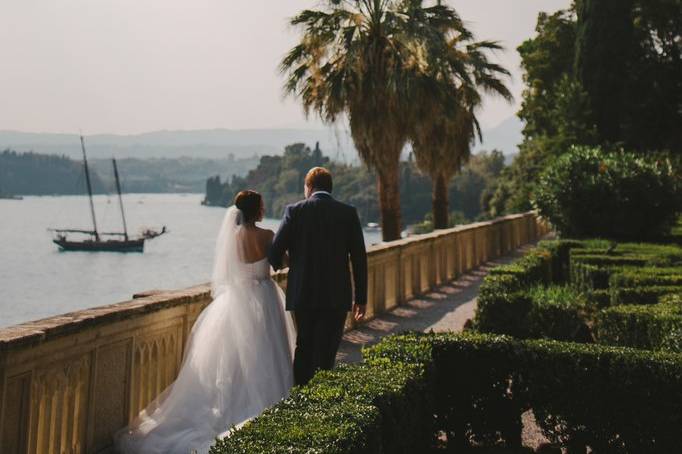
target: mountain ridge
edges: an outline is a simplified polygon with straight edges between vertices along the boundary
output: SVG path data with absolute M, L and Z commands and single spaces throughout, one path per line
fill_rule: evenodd
M 216 159 L 225 158 L 231 154 L 236 158 L 247 158 L 255 155 L 282 154 L 284 146 L 301 141 L 312 147 L 318 141 L 323 150 L 335 160 L 349 163 L 358 161 L 357 153 L 353 145 L 349 132 L 340 128 L 316 129 L 265 128 L 261 129 L 238 129 L 214 128 L 193 130 L 163 130 L 134 134 L 95 134 L 86 136 L 87 154 L 93 158 L 106 158 L 110 157 L 147 159 L 152 158 L 169 158 L 190 157 Z M 11 149 L 20 152 L 32 151 L 39 153 L 64 155 L 74 159 L 81 159 L 79 135 L 66 133 L 41 133 L 0 130 L 0 150 Z M 474 151 L 499 149 L 509 156 L 516 152 L 516 145 L 521 142 L 522 122 L 514 116 L 483 132 L 484 142 L 475 144 Z

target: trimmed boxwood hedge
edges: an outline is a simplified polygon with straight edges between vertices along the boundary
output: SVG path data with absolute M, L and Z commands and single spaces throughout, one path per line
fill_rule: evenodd
M 456 445 L 482 443 L 515 446 L 520 440 L 519 417 L 527 409 L 532 409 L 543 432 L 552 442 L 562 446 L 574 448 L 589 446 L 596 452 L 651 453 L 677 452 L 682 442 L 679 438 L 679 428 L 682 423 L 682 355 L 659 353 L 615 347 L 544 340 L 518 340 L 510 337 L 472 333 L 459 334 L 412 334 L 388 338 L 364 353 L 369 363 L 385 357 L 394 362 L 408 362 L 420 364 L 434 376 L 436 409 L 439 426 Z
M 682 267 L 645 267 L 643 268 L 626 268 L 613 273 L 609 280 L 609 287 L 631 287 L 654 286 L 682 286 Z
M 510 337 L 475 333 L 449 334 L 413 333 L 386 338 L 377 345 L 364 351 L 365 363 L 341 367 L 335 371 L 318 373 L 308 386 L 294 389 L 292 395 L 211 448 L 211 454 L 398 453 L 429 452 L 437 432 L 445 431 L 450 449 L 459 449 L 469 445 L 519 447 L 521 440 L 521 414 L 531 408 L 544 434 L 555 444 L 573 449 L 593 448 L 594 452 L 635 453 L 675 453 L 680 445 L 679 428 L 682 423 L 682 355 L 604 346 L 543 340 L 519 340 Z
M 604 308 L 622 305 L 655 305 L 663 295 L 682 293 L 682 267 L 678 263 L 682 250 L 679 246 L 639 243 L 616 244 L 603 240 L 555 240 L 542 242 L 529 255 L 511 264 L 496 268 L 485 278 L 480 290 L 473 328 L 482 332 L 511 335 L 520 338 L 546 338 L 584 342 L 591 342 L 597 336 L 592 333 L 605 318 L 596 316 Z M 608 336 L 600 336 L 597 342 L 607 342 Z M 563 288 L 551 284 L 564 284 Z
M 525 290 L 531 286 L 540 283 L 549 283 L 553 272 L 553 263 L 556 258 L 552 251 L 542 248 L 536 248 L 528 254 L 511 264 L 493 268 L 480 286 L 474 323 L 475 328 L 480 331 L 507 334 L 519 337 L 528 337 L 530 333 L 527 321 L 527 316 L 532 306 L 532 300 Z
M 627 288 L 613 287 L 610 290 L 611 300 L 610 302 L 611 306 L 624 305 L 653 305 L 657 303 L 662 296 L 678 293 L 682 293 L 682 286 L 644 286 L 640 287 Z
M 387 361 L 378 361 L 371 365 L 343 366 L 331 372 L 319 372 L 307 386 L 293 389 L 290 397 L 245 425 L 228 438 L 218 441 L 211 449 L 210 454 L 236 453 L 240 454 L 319 453 L 351 453 L 355 454 L 386 453 L 405 453 L 422 452 L 429 449 L 434 439 L 434 419 L 427 380 L 422 365 L 403 363 L 392 364 Z
M 596 335 L 600 343 L 629 346 L 645 349 L 658 350 L 664 350 L 682 353 L 682 293 L 663 298 L 661 303 L 652 306 L 630 305 L 611 307 L 599 313 L 595 327 Z
M 682 424 L 682 355 L 652 350 L 682 350 L 682 288 L 679 284 L 681 247 L 639 244 L 612 245 L 604 240 L 577 241 L 560 240 L 544 242 L 527 256 L 510 265 L 494 269 L 481 285 L 474 327 L 480 330 L 510 334 L 526 340 L 500 335 L 471 332 L 460 334 L 408 334 L 390 337 L 364 352 L 366 363 L 318 373 L 308 386 L 293 389 L 290 397 L 213 446 L 210 454 L 243 453 L 255 454 L 388 453 L 427 452 L 433 448 L 438 433 L 446 433 L 450 447 L 456 450 L 470 445 L 521 448 L 521 414 L 531 408 L 544 434 L 555 444 L 584 453 L 586 445 L 596 452 L 633 453 L 676 453 L 682 445 L 678 431 Z M 599 342 L 634 346 L 648 350 L 526 338 L 543 337 L 589 341 L 586 321 L 593 325 Z M 594 316 L 598 306 L 608 308 Z
M 528 324 L 529 337 L 536 338 L 548 338 L 558 340 L 586 342 L 593 341 L 586 320 L 589 309 L 587 301 L 584 295 L 573 287 L 565 286 L 538 286 L 532 288 L 528 291 L 531 301 L 531 307 L 526 319 Z
M 570 240 L 543 240 L 538 243 L 538 248 L 547 250 L 550 256 L 551 278 L 551 282 L 558 284 L 566 284 L 570 279 L 570 271 L 569 267 L 571 250 L 585 247 L 585 241 Z
M 568 263 L 571 249 L 585 246 L 582 242 L 567 240 L 542 241 L 538 247 L 525 256 L 511 264 L 494 268 L 484 280 L 479 290 L 479 294 L 474 322 L 474 327 L 477 331 L 510 335 L 520 338 L 545 337 L 563 340 L 590 341 L 588 330 L 580 314 L 586 310 L 585 300 L 579 292 L 553 287 L 545 291 L 539 289 L 543 286 L 552 282 L 565 282 L 569 275 Z M 536 288 L 535 292 L 529 292 L 530 288 Z

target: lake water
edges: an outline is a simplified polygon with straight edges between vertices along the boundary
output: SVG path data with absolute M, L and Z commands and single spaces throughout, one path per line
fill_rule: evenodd
M 206 282 L 210 279 L 215 241 L 224 213 L 224 209 L 199 205 L 203 194 L 129 194 L 124 196 L 129 232 L 138 232 L 141 227 L 167 227 L 171 233 L 146 242 L 144 253 L 60 252 L 52 242 L 52 235 L 48 227 L 91 229 L 87 196 L 26 197 L 23 201 L 0 200 L 0 327 L 38 319 L 86 308 L 109 304 L 130 299 L 134 293 L 152 289 L 178 289 Z M 116 197 L 103 195 L 94 197 L 100 231 L 121 231 L 118 203 Z M 379 232 L 365 232 L 366 244 L 372 244 L 381 241 Z M 261 225 L 275 230 L 280 221 L 266 218 Z

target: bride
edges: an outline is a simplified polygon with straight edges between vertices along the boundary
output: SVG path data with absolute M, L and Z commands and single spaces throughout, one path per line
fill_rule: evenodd
M 206 453 L 217 437 L 226 436 L 231 428 L 241 424 L 287 396 L 293 383 L 292 361 L 295 338 L 293 322 L 285 311 L 283 292 L 270 277 L 270 266 L 266 257 L 274 232 L 259 228 L 254 224 L 262 219 L 264 211 L 261 195 L 253 191 L 242 191 L 235 197 L 235 205 L 227 210 L 217 242 L 212 282 L 213 301 L 204 309 L 193 327 L 186 346 L 182 364 L 176 381 L 142 411 L 130 425 L 114 435 L 117 451 L 126 454 Z

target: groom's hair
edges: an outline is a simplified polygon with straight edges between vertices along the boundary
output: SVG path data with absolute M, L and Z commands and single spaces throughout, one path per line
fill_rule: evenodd
M 312 190 L 319 190 L 326 191 L 331 193 L 333 187 L 332 176 L 330 172 L 326 169 L 322 167 L 315 167 L 309 170 L 305 178 L 305 185 Z

